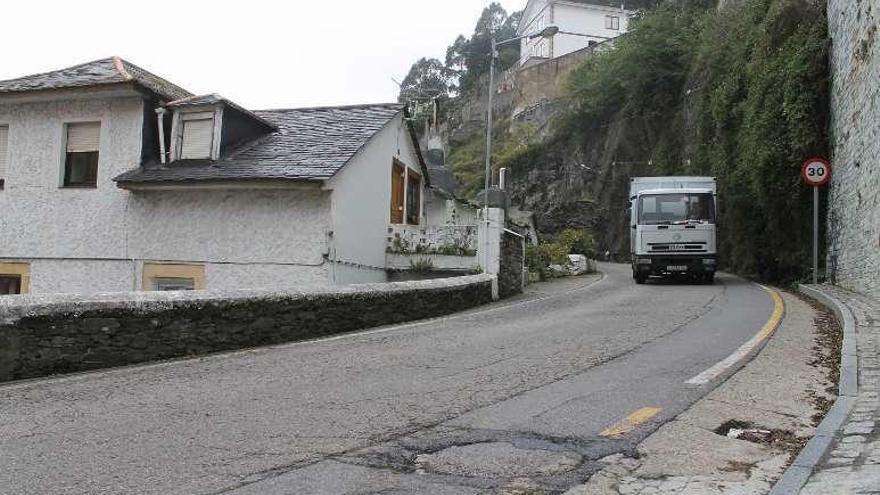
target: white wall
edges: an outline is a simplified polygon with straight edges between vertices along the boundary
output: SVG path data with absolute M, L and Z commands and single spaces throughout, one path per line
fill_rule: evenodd
M 563 32 L 571 32 L 595 36 L 595 38 L 562 34 L 559 34 L 553 38 L 553 58 L 558 57 L 588 47 L 590 39 L 601 43 L 606 39 L 601 37 L 615 37 L 627 32 L 629 20 L 628 13 L 620 9 L 606 8 L 595 6 L 587 7 L 561 3 L 554 5 L 554 22 Z M 606 15 L 618 16 L 620 30 L 605 29 Z
M 304 266 L 281 264 L 228 264 L 208 263 L 206 267 L 206 284 L 208 288 L 213 290 L 252 289 L 274 289 L 288 287 L 316 287 L 330 285 L 329 271 L 331 266 L 326 263 L 319 266 Z
M 127 192 L 119 190 L 111 178 L 138 165 L 140 161 L 143 103 L 138 96 L 101 100 L 7 104 L 0 103 L 0 123 L 9 124 L 9 159 L 5 190 L 0 190 L 0 258 L 125 258 L 125 244 L 123 224 Z M 65 123 L 76 121 L 101 121 L 101 133 L 97 189 L 67 189 L 59 187 L 62 180 Z
M 324 258 L 327 247 L 327 234 L 330 228 L 330 194 L 317 185 L 291 190 L 239 190 L 137 191 L 132 194 L 129 210 L 127 233 L 130 257 L 139 260 L 182 261 L 206 264 L 206 284 L 208 289 L 264 288 L 297 285 L 319 285 L 328 283 L 328 270 Z
M 84 260 L 38 259 L 30 260 L 30 293 L 35 294 L 60 293 L 128 292 L 138 290 L 141 286 L 137 283 L 138 263 L 128 260 Z
M 426 225 L 477 225 L 477 219 L 478 211 L 474 206 L 455 199 L 449 199 L 445 196 L 434 190 L 428 189 L 425 193 L 425 199 Z
M 136 259 L 157 260 L 184 260 L 208 262 L 321 265 L 326 247 L 326 235 L 330 227 L 329 193 L 321 190 L 317 184 L 310 189 L 292 190 L 233 190 L 139 191 L 132 193 L 128 221 L 129 256 Z
M 333 233 L 330 258 L 344 263 L 333 268 L 337 283 L 348 283 L 387 280 L 384 270 L 386 243 L 390 221 L 391 179 L 393 159 L 397 159 L 411 169 L 424 176 L 402 113 L 390 122 L 334 177 L 325 186 L 332 191 Z

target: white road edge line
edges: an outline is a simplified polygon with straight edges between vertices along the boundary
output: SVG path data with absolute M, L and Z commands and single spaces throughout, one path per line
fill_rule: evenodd
M 31 378 L 13 382 L 0 383 L 0 392 L 31 386 L 37 383 L 51 382 L 57 384 L 83 380 L 91 377 L 117 374 L 136 369 L 140 370 L 159 369 L 184 364 L 207 362 L 234 356 L 242 356 L 289 348 L 368 336 L 444 322 L 477 315 L 487 314 L 567 295 L 597 286 L 609 278 L 604 272 L 598 272 L 599 278 L 588 284 L 564 291 L 506 304 L 472 308 L 463 312 L 407 323 L 367 330 L 349 332 L 338 335 L 246 349 L 229 351 L 194 357 L 173 359 L 165 361 L 140 363 L 106 369 L 100 369 L 78 372 L 66 375 Z
M 777 291 L 762 285 L 756 284 L 770 294 L 774 303 L 774 309 L 769 320 L 755 336 L 743 345 L 736 351 L 725 359 L 698 375 L 686 381 L 685 384 L 698 386 L 707 384 L 715 379 L 750 355 L 753 350 L 760 345 L 772 335 L 778 327 L 784 314 L 784 304 L 780 296 Z

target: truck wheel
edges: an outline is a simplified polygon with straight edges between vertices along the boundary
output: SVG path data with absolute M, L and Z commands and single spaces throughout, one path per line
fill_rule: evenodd
M 714 284 L 714 280 L 715 274 L 713 273 L 708 273 L 703 276 L 703 283 L 707 285 L 712 285 Z
M 636 283 L 640 285 L 645 284 L 646 280 L 647 280 L 647 276 L 643 274 L 634 273 L 633 277 Z

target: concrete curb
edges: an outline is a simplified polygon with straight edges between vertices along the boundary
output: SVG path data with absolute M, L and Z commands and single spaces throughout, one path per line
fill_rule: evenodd
M 855 404 L 858 392 L 858 361 L 855 322 L 853 315 L 843 303 L 822 291 L 820 287 L 799 285 L 799 291 L 826 306 L 836 315 L 843 327 L 843 341 L 841 353 L 839 396 L 835 403 L 818 427 L 814 436 L 807 444 L 770 492 L 770 495 L 795 495 L 799 493 L 820 461 L 829 449 L 835 437 L 849 415 Z

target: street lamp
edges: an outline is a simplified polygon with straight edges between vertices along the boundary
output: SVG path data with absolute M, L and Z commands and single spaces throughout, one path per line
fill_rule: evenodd
M 488 195 L 491 184 L 491 166 L 492 144 L 493 116 L 494 83 L 495 73 L 495 63 L 499 54 L 497 50 L 500 46 L 524 39 L 551 38 L 561 31 L 557 26 L 548 26 L 539 32 L 516 37 L 498 42 L 493 37 L 491 40 L 491 53 L 488 102 L 487 115 L 487 127 L 485 167 L 485 182 L 484 201 L 488 209 Z

